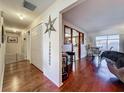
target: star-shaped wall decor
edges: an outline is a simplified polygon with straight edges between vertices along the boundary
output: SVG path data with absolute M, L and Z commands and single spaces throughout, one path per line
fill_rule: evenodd
M 55 22 L 57 18 L 56 18 L 52 20 L 51 21 L 51 16 L 49 16 L 49 22 L 44 24 L 46 25 L 46 29 L 45 33 L 49 32 L 47 33 L 49 33 L 49 38 L 50 36 L 52 31 L 56 31 L 53 25 L 54 25 Z

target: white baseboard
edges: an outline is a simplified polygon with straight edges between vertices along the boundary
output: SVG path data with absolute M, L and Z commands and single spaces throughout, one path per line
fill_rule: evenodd
M 1 78 L 0 91 L 1 93 L 2 91 L 3 86 L 4 74 L 5 66 L 4 64 L 3 69 Z
M 64 84 L 62 83 L 58 86 L 60 87 Z
M 58 88 L 62 86 L 64 84 L 62 82 L 59 84 L 54 81 L 53 82 L 53 78 L 52 80 L 44 71 L 43 75 L 44 74 L 45 77 L 46 75 L 47 79 L 48 79 L 58 87 Z

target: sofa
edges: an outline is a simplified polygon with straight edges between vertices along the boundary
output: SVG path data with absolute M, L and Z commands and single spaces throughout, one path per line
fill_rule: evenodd
M 101 55 L 101 57 L 100 55 L 101 59 L 106 59 L 107 65 L 111 73 L 112 73 L 116 76 L 123 82 L 124 82 L 124 53 L 122 53 L 114 51 L 104 51 Z

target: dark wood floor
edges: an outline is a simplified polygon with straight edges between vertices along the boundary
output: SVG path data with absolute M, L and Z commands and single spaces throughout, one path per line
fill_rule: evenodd
M 79 92 L 77 91 L 86 92 L 113 92 L 124 91 L 124 84 L 120 81 L 113 75 L 111 74 L 107 68 L 106 63 L 107 62 L 103 61 L 100 68 L 98 70 L 97 65 L 97 61 L 95 60 L 92 62 L 88 57 L 88 60 L 84 59 L 81 60 L 75 64 L 74 64 L 73 68 L 73 72 L 70 75 L 68 79 L 68 80 L 65 81 L 63 86 L 59 88 L 56 86 L 44 76 L 42 72 L 41 72 L 27 61 L 20 62 L 6 65 L 5 70 L 4 82 L 3 89 L 4 92 L 9 92 L 14 91 L 12 92 L 19 91 L 23 92 L 38 91 L 46 91 L 48 92 L 53 91 L 72 92 Z

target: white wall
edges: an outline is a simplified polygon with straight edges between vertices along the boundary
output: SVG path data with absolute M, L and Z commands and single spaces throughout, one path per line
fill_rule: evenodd
M 3 45 L 1 42 L 1 33 L 3 22 L 3 18 L 1 16 L 1 11 L 0 13 L 0 91 L 2 91 L 3 80 L 4 74 L 4 69 L 5 65 L 4 61 L 5 63 L 5 57 L 4 59 L 5 55 L 5 42 Z
M 75 3 L 78 1 L 84 1 L 82 0 L 56 0 L 45 12 L 41 14 L 42 15 L 38 17 L 40 18 L 37 18 L 29 28 L 29 30 L 30 30 L 37 25 L 42 22 L 43 24 L 47 22 L 48 22 L 48 18 L 51 14 L 52 19 L 57 17 L 57 19 L 54 25 L 54 26 L 56 30 L 56 32 L 52 32 L 50 40 L 48 34 L 44 34 L 44 33 L 46 29 L 45 25 L 43 25 L 43 43 L 42 41 L 43 49 L 43 60 L 40 61 L 43 61 L 43 72 L 45 76 L 46 76 L 58 86 L 61 86 L 62 84 L 62 60 L 61 56 L 62 58 L 61 52 L 62 54 L 62 15 L 61 17 L 60 12 L 62 12 L 62 10 Z M 51 65 L 49 65 L 49 39 L 51 42 Z
M 95 40 L 96 36 L 105 35 L 111 35 L 116 34 L 120 35 L 120 50 L 118 51 L 123 52 L 124 52 L 124 28 L 119 27 L 116 27 L 109 29 L 101 31 L 100 31 L 89 33 L 88 34 L 90 38 L 91 44 L 93 46 L 95 46 Z
M 68 26 L 77 30 L 83 33 L 84 33 L 84 44 L 81 45 L 81 58 L 82 58 L 86 57 L 87 53 L 86 50 L 86 46 L 89 41 L 89 39 L 87 33 L 79 27 L 78 27 L 64 19 L 62 20 L 63 22 L 63 41 L 64 39 L 64 25 Z M 63 43 L 64 45 L 64 40 Z

